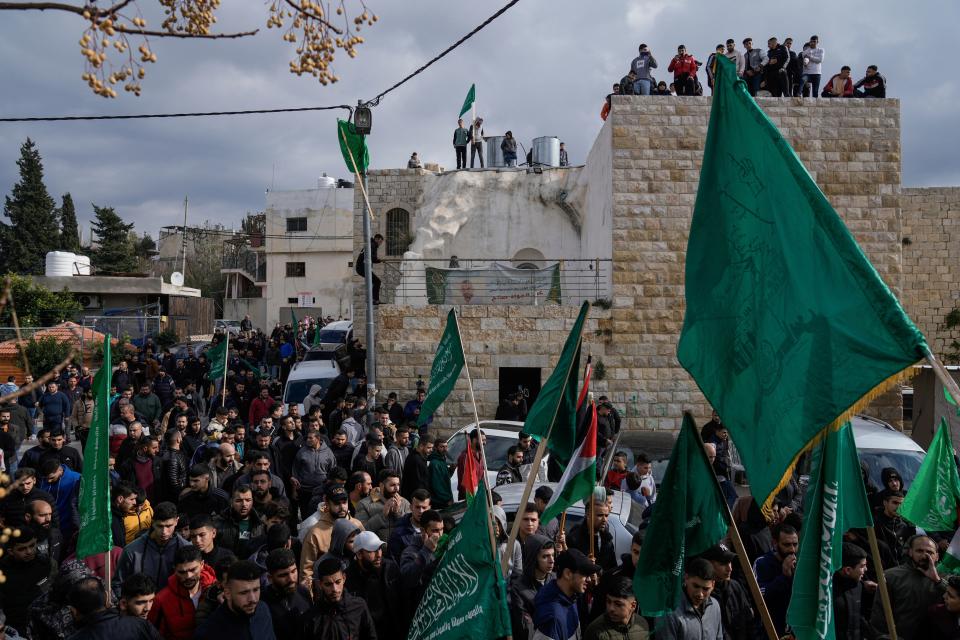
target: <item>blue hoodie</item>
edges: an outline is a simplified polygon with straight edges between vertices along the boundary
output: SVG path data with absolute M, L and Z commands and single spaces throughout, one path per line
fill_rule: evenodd
M 81 475 L 62 464 L 63 474 L 58 482 L 52 484 L 47 482 L 45 478 L 41 478 L 39 487 L 53 496 L 55 500 L 55 505 L 59 519 L 61 532 L 65 541 L 69 541 L 79 525 L 78 498 Z
M 556 579 L 547 583 L 537 594 L 534 601 L 535 608 L 534 617 L 534 623 L 536 630 L 535 638 L 545 637 L 554 640 L 569 640 L 579 637 L 579 616 L 576 605 L 576 599 L 568 597 L 559 589 Z

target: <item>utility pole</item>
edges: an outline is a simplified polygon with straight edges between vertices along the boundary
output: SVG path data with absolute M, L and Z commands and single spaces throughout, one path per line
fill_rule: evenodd
M 181 247 L 183 252 L 181 274 L 185 277 L 185 268 L 187 248 L 187 213 L 188 197 L 185 195 L 184 204 L 184 218 L 182 230 L 182 238 Z
M 376 392 L 376 366 L 374 308 L 372 287 L 373 283 L 372 262 L 372 234 L 370 213 L 365 196 L 363 202 L 364 265 L 366 302 L 366 324 L 367 346 L 366 364 L 367 382 L 367 393 L 368 407 L 374 407 Z M 365 193 L 366 185 L 366 169 L 360 174 L 361 188 Z

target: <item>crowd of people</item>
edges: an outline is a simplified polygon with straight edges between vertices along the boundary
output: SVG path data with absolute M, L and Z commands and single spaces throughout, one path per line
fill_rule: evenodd
M 825 55 L 817 35 L 813 35 L 796 51 L 792 37 L 787 37 L 782 42 L 776 37 L 768 38 L 766 49 L 754 48 L 752 37 L 743 39 L 741 51 L 734 39 L 727 39 L 725 44 L 717 44 L 704 63 L 696 59 L 682 43 L 667 65 L 666 74 L 672 74 L 672 81 L 655 79 L 654 71 L 661 67 L 647 44 L 640 44 L 637 57 L 632 60 L 629 70 L 613 87 L 601 111 L 601 116 L 605 121 L 610 109 L 610 95 L 667 95 L 682 96 L 703 95 L 703 87 L 697 72 L 704 69 L 707 86 L 712 89 L 714 85 L 714 61 L 717 56 L 725 57 L 735 64 L 737 76 L 743 79 L 751 96 L 790 97 L 851 97 L 886 98 L 886 81 L 876 65 L 868 66 L 863 77 L 855 83 L 851 76 L 851 68 L 845 65 L 821 87 L 822 71 Z

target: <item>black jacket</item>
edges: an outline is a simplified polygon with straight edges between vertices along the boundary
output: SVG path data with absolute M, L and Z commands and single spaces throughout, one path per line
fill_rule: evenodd
M 188 462 L 183 453 L 178 450 L 166 450 L 160 456 L 160 475 L 156 478 L 160 485 L 156 495 L 160 501 L 178 502 L 180 494 L 187 484 Z
M 365 602 L 374 624 L 379 640 L 404 640 L 413 612 L 404 609 L 401 604 L 401 599 L 396 596 L 400 593 L 400 570 L 396 562 L 386 557 L 382 561 L 381 569 L 379 573 L 365 571 L 355 558 L 346 570 L 345 589 Z
M 212 486 L 205 494 L 191 491 L 182 497 L 179 504 L 179 511 L 188 516 L 201 515 L 199 514 L 210 515 L 222 512 L 229 507 L 229 496 L 221 489 Z
M 7 614 L 7 623 L 19 631 L 26 631 L 28 616 L 28 606 L 40 596 L 51 588 L 54 566 L 48 559 L 37 556 L 30 562 L 24 563 L 14 561 L 11 555 L 5 554 L 0 562 L 0 567 L 6 579 L 0 586 L 0 608 Z
M 553 578 L 553 574 L 548 574 L 542 584 L 535 579 L 536 559 L 541 549 L 550 539 L 542 535 L 534 534 L 527 537 L 523 547 L 524 555 L 523 574 L 514 574 L 510 584 L 510 606 L 511 622 L 514 640 L 529 640 L 535 632 L 534 620 L 535 608 L 535 597 L 544 584 Z
M 198 640 L 277 640 L 273 628 L 271 615 L 268 607 L 264 602 L 260 602 L 252 616 L 234 612 L 226 604 L 222 604 L 199 626 L 194 638 Z M 290 637 L 282 640 L 292 640 Z
M 401 484 L 401 495 L 411 501 L 413 492 L 420 488 L 430 491 L 430 477 L 428 460 L 422 456 L 418 450 L 414 449 L 409 454 L 404 465 Z
M 836 640 L 862 640 L 874 638 L 878 635 L 869 622 L 863 615 L 862 606 L 863 587 L 861 581 L 854 581 L 837 573 L 833 576 L 833 603 L 835 620 Z M 929 640 L 931 636 L 920 636 Z
M 371 615 L 364 601 L 345 591 L 337 604 L 324 603 L 315 605 L 304 617 L 298 638 L 302 640 L 377 640 L 377 636 Z
M 268 605 L 272 620 L 273 627 L 276 637 L 287 640 L 295 638 L 302 624 L 302 618 L 311 609 L 311 601 L 310 594 L 303 585 L 298 585 L 292 594 L 281 594 L 271 584 L 262 589 L 262 601 Z
M 58 515 L 53 496 L 47 492 L 35 486 L 29 493 L 25 494 L 18 490 L 10 491 L 0 503 L 0 516 L 7 527 L 19 527 L 24 521 L 25 505 L 36 499 L 42 499 L 48 502 L 53 508 L 53 526 L 59 526 Z
M 596 561 L 605 571 L 614 569 L 617 565 L 616 554 L 613 537 L 609 530 L 594 531 L 595 539 L 595 552 Z M 590 543 L 589 536 L 589 529 L 585 522 L 582 522 L 572 528 L 567 538 L 568 548 L 577 549 L 585 554 L 589 554 Z
M 266 528 L 260 515 L 255 509 L 250 512 L 249 519 L 250 525 L 246 533 L 241 538 L 240 521 L 229 506 L 214 520 L 217 531 L 217 541 L 218 545 L 230 551 L 240 558 L 247 558 L 252 552 L 250 545 L 251 540 L 265 534 Z
M 712 595 L 720 605 L 722 622 L 724 634 L 724 640 L 749 640 L 754 637 L 755 617 L 751 599 L 745 588 L 738 581 L 730 579 L 724 582 L 717 581 Z M 837 640 L 841 640 L 839 634 Z
M 120 616 L 115 609 L 107 609 L 91 615 L 79 624 L 79 631 L 70 637 L 69 640 L 160 640 L 160 636 L 156 629 L 148 622 L 138 617 L 130 616 Z

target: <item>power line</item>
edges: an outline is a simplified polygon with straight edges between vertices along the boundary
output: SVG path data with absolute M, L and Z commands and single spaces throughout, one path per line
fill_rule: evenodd
M 352 107 L 345 105 L 333 105 L 329 106 L 228 111 L 173 113 L 116 115 L 86 116 L 61 116 L 0 118 L 0 123 L 27 122 L 92 121 L 103 120 L 125 120 L 171 118 L 224 116 L 303 112 L 346 109 L 352 114 Z M 502 15 L 521 0 L 511 0 L 508 3 L 468 33 L 423 65 L 364 104 L 364 106 L 377 106 L 384 97 L 421 73 L 464 43 Z

